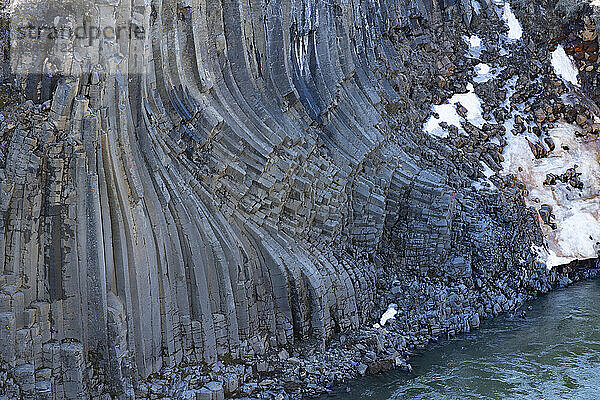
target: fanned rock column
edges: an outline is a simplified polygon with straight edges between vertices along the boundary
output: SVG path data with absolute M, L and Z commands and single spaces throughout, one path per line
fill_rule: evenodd
M 441 145 L 430 155 L 420 147 L 422 133 L 413 133 L 425 116 L 415 113 L 392 119 L 390 111 L 406 100 L 387 72 L 406 69 L 391 39 L 396 32 L 408 31 L 414 43 L 427 42 L 426 26 L 462 15 L 458 5 L 440 9 L 437 2 L 392 0 L 307 1 L 303 0 L 148 1 L 97 1 L 59 25 L 127 28 L 128 35 L 88 37 L 90 46 L 73 39 L 66 54 L 56 50 L 65 39 L 56 39 L 41 56 L 29 49 L 13 58 L 16 79 L 30 98 L 44 105 L 24 104 L 2 125 L 2 132 L 12 131 L 0 180 L 0 255 L 0 368 L 11 377 L 0 393 L 28 398 L 80 399 L 109 392 L 119 398 L 132 398 L 134 381 L 181 362 L 212 364 L 220 358 L 246 359 L 311 338 L 322 344 L 336 332 L 347 331 L 372 321 L 376 268 L 373 257 L 388 232 L 395 228 L 403 262 L 416 268 L 451 263 L 447 256 L 454 242 L 462 226 L 451 226 L 458 215 L 476 209 L 477 195 L 461 193 L 435 158 L 445 154 Z

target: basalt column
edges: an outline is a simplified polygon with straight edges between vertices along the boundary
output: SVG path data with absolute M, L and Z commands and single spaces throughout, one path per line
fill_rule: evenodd
M 352 330 L 372 321 L 377 253 L 386 234 L 395 226 L 402 260 L 416 268 L 450 263 L 455 238 L 473 244 L 472 237 L 459 232 L 470 223 L 484 233 L 483 222 L 461 218 L 461 213 L 477 209 L 478 195 L 459 193 L 438 159 L 448 150 L 440 146 L 426 158 L 420 126 L 424 115 L 391 113 L 406 100 L 388 76 L 406 68 L 391 39 L 393 32 L 407 32 L 415 43 L 424 42 L 428 24 L 444 24 L 472 6 L 398 0 L 183 0 L 69 2 L 52 24 L 63 27 L 101 27 L 102 33 L 83 38 L 53 38 L 41 53 L 25 41 L 11 59 L 13 78 L 32 101 L 15 108 L 0 128 L 8 142 L 0 176 L 0 370 L 11 378 L 0 391 L 29 398 L 86 399 L 95 389 L 127 398 L 135 380 L 181 362 L 213 364 L 218 358 L 246 359 L 311 338 L 323 343 L 336 332 Z M 34 2 L 18 6 L 35 14 L 50 11 Z M 103 29 L 126 27 L 120 36 Z M 477 236 L 483 242 L 499 240 Z

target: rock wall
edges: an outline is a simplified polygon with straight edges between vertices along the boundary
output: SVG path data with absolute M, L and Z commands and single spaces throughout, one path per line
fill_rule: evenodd
M 493 266 L 536 262 L 530 246 L 542 242 L 536 213 L 525 207 L 518 189 L 508 182 L 499 193 L 479 192 L 470 185 L 481 176 L 480 159 L 499 171 L 501 148 L 483 145 L 476 135 L 460 147 L 425 135 L 421 128 L 432 101 L 440 101 L 448 91 L 461 87 L 468 66 L 455 55 L 467 51 L 460 36 L 470 24 L 493 16 L 489 3 L 383 0 L 222 0 L 95 1 L 90 5 L 66 2 L 60 12 L 47 10 L 42 2 L 21 2 L 18 8 L 36 16 L 47 12 L 54 26 L 126 27 L 138 37 L 55 38 L 41 49 L 20 40 L 13 30 L 11 64 L 17 89 L 30 100 L 3 113 L 0 209 L 0 397 L 79 399 L 93 397 L 131 398 L 137 381 L 171 365 L 213 364 L 218 360 L 253 360 L 275 349 L 288 348 L 309 339 L 321 346 L 335 334 L 371 324 L 380 306 L 376 295 L 387 259 L 409 275 L 448 275 L 450 280 L 493 276 Z

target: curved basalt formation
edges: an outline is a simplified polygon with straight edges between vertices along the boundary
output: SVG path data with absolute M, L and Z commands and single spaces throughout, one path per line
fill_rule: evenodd
M 168 367 L 222 363 L 255 366 L 241 369 L 243 377 L 261 371 L 260 359 L 271 352 L 308 342 L 320 347 L 338 334 L 372 325 L 384 306 L 376 295 L 395 276 L 418 277 L 479 293 L 493 279 L 503 284 L 507 310 L 521 300 L 520 289 L 547 290 L 549 273 L 531 248 L 544 245 L 537 213 L 523 203 L 523 187 L 510 177 L 495 175 L 497 190 L 480 190 L 472 185 L 483 176 L 480 161 L 500 172 L 502 146 L 487 143 L 490 133 L 476 133 L 461 141 L 441 140 L 422 131 L 431 105 L 464 88 L 470 65 L 463 55 L 469 46 L 460 37 L 485 20 L 499 21 L 493 3 L 386 0 L 199 0 L 62 2 L 56 10 L 43 1 L 18 1 L 6 8 L 12 23 L 10 60 L 3 68 L 12 74 L 14 102 L 10 98 L 3 114 L 0 181 L 0 395 L 28 398 L 132 398 L 141 380 Z M 486 311 L 469 306 L 439 329 L 457 331 L 476 325 Z M 81 36 L 30 37 L 17 28 L 33 20 L 42 31 L 93 27 Z M 121 35 L 103 29 L 125 27 Z

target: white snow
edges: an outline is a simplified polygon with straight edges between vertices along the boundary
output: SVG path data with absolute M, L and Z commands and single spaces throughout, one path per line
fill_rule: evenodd
M 467 57 L 475 58 L 479 58 L 481 55 L 481 51 L 483 48 L 482 42 L 480 38 L 476 35 L 473 35 L 469 36 L 463 36 L 463 40 L 466 42 L 469 47 L 468 54 L 467 52 Z
M 508 34 L 508 38 L 514 40 L 518 40 L 522 38 L 522 28 L 519 22 L 513 12 L 508 1 L 504 3 L 503 13 L 502 17 L 507 24 L 509 28 Z
M 531 250 L 535 255 L 536 253 L 536 261 L 546 263 L 547 266 L 547 262 L 549 255 L 549 253 L 547 249 L 542 246 L 537 246 L 533 243 L 531 246 Z
M 596 243 L 600 242 L 600 163 L 597 157 L 599 146 L 595 141 L 586 141 L 574 135 L 578 127 L 563 122 L 548 132 L 556 147 L 549 157 L 536 160 L 530 150 L 526 139 L 527 135 L 511 135 L 508 123 L 506 138 L 508 144 L 504 150 L 503 173 L 514 173 L 525 183 L 529 192 L 527 199 L 527 204 L 538 210 L 543 203 L 551 206 L 557 228 L 553 230 L 549 225 L 542 225 L 547 247 L 546 263 L 549 268 L 578 259 L 597 258 Z M 582 174 L 580 178 L 584 185 L 583 190 L 578 190 L 561 183 L 547 187 L 543 183 L 548 173 L 559 175 L 575 165 L 579 165 L 576 171 Z M 535 135 L 529 136 L 531 141 L 536 140 Z M 562 145 L 568 146 L 569 150 L 563 150 Z
M 459 103 L 467 109 L 467 114 L 466 119 L 477 127 L 481 127 L 485 121 L 482 116 L 481 101 L 475 93 L 474 88 L 472 84 L 467 84 L 468 93 L 454 94 L 447 103 L 433 106 L 434 112 L 440 115 L 438 118 L 431 116 L 425 124 L 424 128 L 426 132 L 432 135 L 440 137 L 446 137 L 449 133 L 438 125 L 441 122 L 445 122 L 449 125 L 453 125 L 462 130 L 461 123 L 465 120 L 456 112 L 456 104 Z
M 488 64 L 482 63 L 480 63 L 475 66 L 478 76 L 480 76 L 488 74 L 490 71 L 490 67 Z
M 553 140 L 555 148 L 546 158 L 535 159 L 526 140 L 533 142 L 540 140 L 534 134 L 527 131 L 515 136 L 511 131 L 514 124 L 514 116 L 523 110 L 522 104 L 505 123 L 506 132 L 505 137 L 507 144 L 503 152 L 504 160 L 501 173 L 506 174 L 513 173 L 525 184 L 528 190 L 527 203 L 538 211 L 543 203 L 551 206 L 557 228 L 554 230 L 540 221 L 544 235 L 546 248 L 541 251 L 538 247 L 535 251 L 541 261 L 545 261 L 548 268 L 565 264 L 577 259 L 597 258 L 596 243 L 600 241 L 600 161 L 597 155 L 600 150 L 600 143 L 594 140 L 588 142 L 574 133 L 581 128 L 562 122 L 549 130 L 548 134 Z M 584 186 L 582 190 L 572 188 L 563 183 L 550 186 L 542 185 L 548 173 L 559 175 L 576 165 L 578 171 Z M 514 92 L 515 83 L 517 78 L 513 77 L 506 85 L 508 91 L 506 105 Z M 565 151 L 563 144 L 569 149 Z
M 397 308 L 399 307 L 395 304 L 390 304 L 385 312 L 381 317 L 379 323 L 380 324 L 375 324 L 376 328 L 385 326 L 385 325 L 389 320 L 394 319 L 397 313 Z
M 482 116 L 483 112 L 481 106 L 481 102 L 477 95 L 475 94 L 473 85 L 468 83 L 467 88 L 468 92 L 463 94 L 456 94 L 451 98 L 450 102 L 454 104 L 459 102 L 468 110 L 467 115 L 467 120 L 476 126 L 481 127 L 485 122 Z
M 471 185 L 471 187 L 472 187 L 478 191 L 486 190 L 489 191 L 497 192 L 497 188 L 496 187 L 492 182 L 487 179 L 478 179 L 480 180 L 473 181 Z
M 571 258 L 565 257 L 561 257 L 557 256 L 555 252 L 551 250 L 549 250 L 548 254 L 545 259 L 545 262 L 548 269 L 550 269 L 553 267 L 567 264 L 574 260 Z
M 563 255 L 562 258 L 583 259 L 597 257 L 596 244 L 600 239 L 600 202 L 596 199 L 585 199 L 585 198 L 561 207 L 557 212 L 562 219 L 559 223 L 556 236 L 557 244 L 557 253 Z M 564 264 L 563 262 L 549 266 Z
M 467 38 L 469 44 L 471 48 L 476 48 L 481 47 L 481 40 L 477 35 L 473 35 Z
M 474 80 L 474 82 L 481 83 L 486 82 L 495 77 L 498 74 L 495 72 L 491 72 L 491 69 L 489 65 L 484 63 L 480 63 L 475 66 L 476 77 L 475 75 Z
M 552 52 L 551 63 L 557 76 L 561 77 L 564 80 L 578 87 L 578 83 L 577 79 L 578 75 L 578 71 L 569 57 L 566 53 L 562 45 L 558 45 L 555 51 Z
M 448 132 L 439 126 L 440 121 L 459 127 L 461 126 L 461 118 L 458 114 L 454 105 L 446 103 L 444 104 L 436 105 L 432 106 L 435 113 L 439 114 L 439 117 L 431 116 L 425 124 L 424 128 L 426 132 L 432 135 L 440 137 L 448 137 Z

